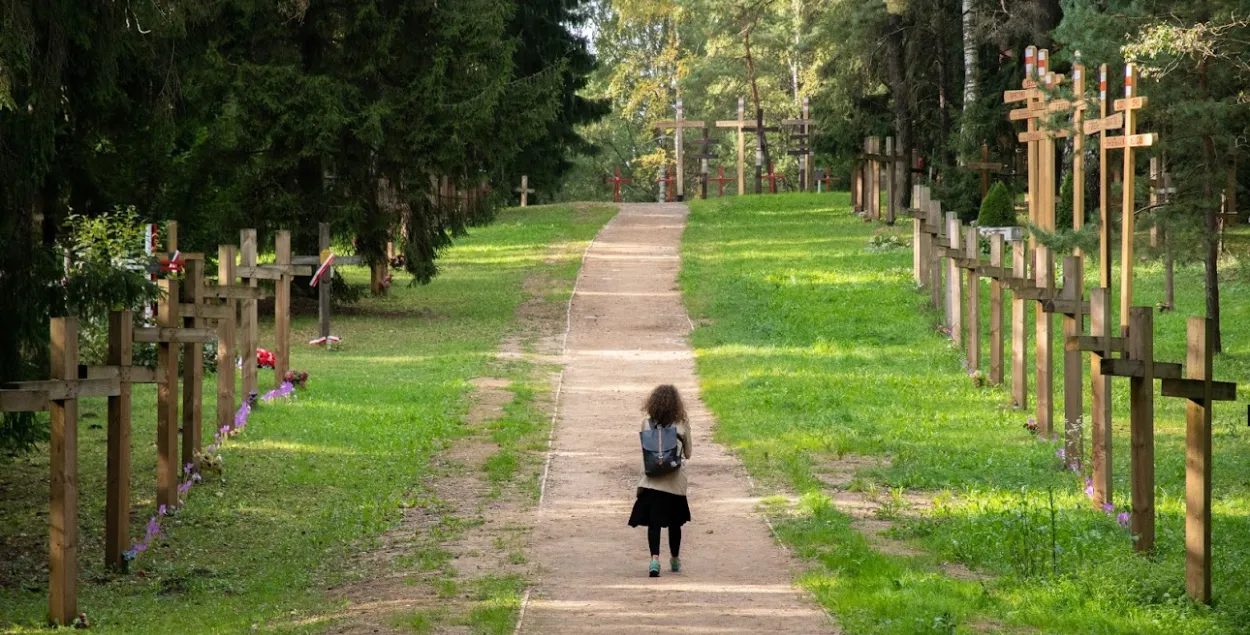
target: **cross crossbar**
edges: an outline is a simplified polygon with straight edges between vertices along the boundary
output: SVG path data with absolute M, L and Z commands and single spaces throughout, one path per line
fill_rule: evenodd
M 151 328 L 135 328 L 133 342 L 148 343 L 176 343 L 183 344 L 212 342 L 217 340 L 217 329 L 197 328 L 149 327 Z

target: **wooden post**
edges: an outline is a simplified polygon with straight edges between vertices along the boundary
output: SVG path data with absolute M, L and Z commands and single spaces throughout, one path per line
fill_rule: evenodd
M 913 279 L 918 288 L 923 288 L 927 282 L 923 273 L 923 265 L 925 258 L 923 238 L 926 234 L 924 226 L 924 216 L 919 204 L 921 185 L 913 184 L 912 204 L 915 209 L 913 219 Z
M 234 417 L 236 375 L 235 362 L 236 358 L 238 301 L 226 298 L 225 303 L 230 318 L 218 320 L 217 395 L 217 429 L 231 425 Z M 235 264 L 237 256 L 237 248 L 232 245 L 220 245 L 219 249 L 218 266 L 218 287 L 231 287 L 235 278 Z
M 1153 552 L 1155 543 L 1154 472 L 1154 382 L 1153 313 L 1150 307 L 1132 307 L 1129 313 L 1128 340 L 1128 358 L 1141 363 L 1141 374 L 1130 378 L 1131 474 L 1132 503 L 1131 530 L 1136 539 L 1134 549 L 1145 554 Z M 1128 205 L 1131 213 L 1131 200 Z
M 996 277 L 991 280 L 990 287 L 990 360 L 989 383 L 993 385 L 1001 385 L 1003 381 L 1004 323 L 1002 280 Z M 991 236 L 990 249 L 991 247 L 990 262 L 992 267 L 1003 268 L 1004 235 L 997 233 Z
M 287 268 L 275 283 L 274 332 L 275 336 L 274 355 L 274 364 L 275 388 L 280 387 L 290 366 L 290 309 L 292 274 L 287 272 L 292 263 L 291 242 L 291 233 L 286 230 L 279 230 L 275 237 L 276 265 Z
M 861 160 L 853 169 L 852 174 L 852 187 L 851 191 L 852 207 L 852 211 L 861 212 L 864 210 L 864 190 L 865 188 L 864 167 Z
M 1099 255 L 1100 287 L 1110 290 L 1111 286 L 1112 269 L 1110 245 L 1111 241 L 1110 191 L 1107 156 L 1108 149 L 1103 141 L 1106 137 L 1105 133 L 1100 135 L 1099 159 L 1100 163 L 1099 175 L 1100 209 L 1101 226 L 1099 232 L 1100 240 Z M 1105 121 L 1108 115 L 1107 110 L 1107 65 L 1103 63 L 1100 67 L 1100 97 L 1099 101 L 1100 115 L 1100 121 Z
M 50 496 L 49 623 L 69 626 L 77 615 L 78 469 L 77 398 L 50 400 L 50 465 L 51 469 Z M 53 380 L 76 380 L 78 368 L 78 321 L 73 318 L 52 318 L 51 323 L 51 376 Z
M 707 200 L 708 180 L 709 175 L 708 168 L 708 159 L 710 139 L 710 131 L 709 127 L 705 125 L 702 129 L 702 133 L 700 159 L 701 176 L 700 185 L 700 199 Z
M 1028 406 L 1027 355 L 1027 302 L 1017 293 L 1013 293 L 1012 306 L 1012 394 L 1014 407 L 1026 410 Z M 1027 246 L 1023 239 L 1012 243 L 1013 257 L 1012 275 L 1018 280 L 1027 280 Z
M 881 180 L 881 164 L 876 157 L 880 152 L 880 137 L 869 137 L 869 152 L 875 157 L 869 159 L 868 168 L 868 180 L 869 184 L 867 213 L 874 220 L 881 220 L 880 196 Z
M 737 178 L 739 195 L 745 195 L 745 178 L 744 163 L 745 137 L 743 127 L 745 123 L 744 114 L 744 99 L 739 97 L 738 104 L 737 148 L 738 154 L 738 173 Z
M 1035 346 L 1036 394 L 1036 416 L 1038 435 L 1049 440 L 1054 436 L 1053 415 L 1053 315 L 1042 310 L 1040 303 L 1035 310 L 1036 334 Z M 1035 260 L 1037 286 L 1042 289 L 1052 289 L 1054 280 L 1052 259 L 1048 249 L 1039 244 L 1034 254 Z M 1039 154 L 1046 155 L 1046 150 L 1042 149 Z
M 318 286 L 319 308 L 319 329 L 320 337 L 325 338 L 327 349 L 329 348 L 331 309 L 331 292 L 334 272 L 332 266 L 324 275 Z M 324 263 L 330 254 L 330 227 L 328 223 L 319 223 L 319 239 L 318 243 L 320 262 Z
M 158 401 L 157 434 L 157 482 L 156 503 L 171 508 L 177 505 L 177 477 L 179 472 L 178 451 L 178 384 L 179 378 L 178 345 L 168 342 L 157 342 L 158 385 L 157 389 Z M 160 328 L 176 328 L 180 326 L 178 315 L 179 295 L 178 286 L 174 281 L 166 279 L 158 282 L 163 298 L 159 305 L 157 323 Z
M 1072 350 L 1065 345 L 1064 350 L 1064 366 L 1065 462 L 1067 466 L 1078 470 L 1082 467 L 1083 455 L 1083 362 L 1080 350 Z M 1063 271 L 1064 280 L 1062 298 L 1079 305 L 1083 300 L 1083 259 L 1079 256 L 1069 256 L 1064 258 Z M 1081 313 L 1069 313 L 1065 312 L 1062 319 L 1062 326 L 1065 339 L 1082 336 L 1083 331 L 1083 317 Z
M 811 136 L 810 101 L 810 97 L 804 97 L 802 105 L 801 117 L 804 122 L 802 129 L 804 149 L 808 151 L 802 156 L 803 162 L 803 176 L 801 190 L 806 191 L 812 187 L 814 166 L 813 165 L 813 156 L 810 150 Z
M 534 190 L 528 187 L 528 175 L 521 175 L 521 184 L 517 191 L 520 193 L 520 207 L 527 207 L 528 201 L 528 194 L 533 192 Z
M 969 373 L 979 370 L 980 366 L 980 276 L 974 267 L 966 270 L 967 280 L 967 302 L 966 334 L 967 343 L 966 358 Z M 980 253 L 978 229 L 968 227 L 965 231 L 966 256 L 969 260 L 978 261 Z
M 1086 107 L 1084 99 L 1085 79 L 1085 70 L 1084 65 L 1080 63 L 1080 52 L 1076 50 L 1075 55 L 1076 60 L 1072 72 L 1075 99 L 1073 106 L 1073 229 L 1079 231 L 1083 227 L 1085 215 L 1085 178 L 1083 116 Z M 1083 256 L 1080 249 L 1076 248 L 1072 254 L 1076 256 Z M 1079 275 L 1084 276 L 1082 271 Z M 1079 351 L 1077 355 L 1079 360 Z
M 676 181 L 675 185 L 677 201 L 684 201 L 684 171 L 683 148 L 683 130 L 684 110 L 683 101 L 679 98 L 676 103 L 676 116 L 677 126 L 675 132 L 675 141 L 676 169 L 675 173 Z
M 885 167 L 886 209 L 886 224 L 894 225 L 896 215 L 895 186 L 895 142 L 893 137 L 886 137 L 885 144 L 885 154 L 887 158 L 884 163 Z
M 1091 351 L 1091 405 L 1092 425 L 1091 442 L 1092 477 L 1094 492 L 1094 504 L 1100 506 L 1113 501 L 1113 465 L 1111 397 L 1111 376 L 1104 375 L 1101 368 L 1103 360 L 1111 358 L 1109 341 L 1111 336 L 1111 300 L 1109 287 L 1092 288 L 1090 296 L 1091 310 L 1091 336 L 1104 342 L 1101 350 Z
M 948 257 L 947 262 L 948 291 L 947 300 L 949 319 L 948 325 L 951 330 L 951 340 L 957 348 L 962 345 L 963 319 L 961 308 L 962 296 L 962 279 L 959 272 L 958 263 L 954 257 Z M 955 211 L 946 213 L 948 247 L 954 250 L 959 249 L 962 234 L 961 229 L 961 224 Z
M 929 268 L 931 279 L 931 305 L 934 310 L 942 311 L 944 303 L 944 269 L 939 247 L 943 244 L 942 240 L 945 235 L 944 224 L 940 201 L 931 200 L 926 196 L 928 222 L 936 229 L 936 235 L 930 239 L 930 253 Z M 944 315 L 945 323 L 949 324 L 950 316 L 948 312 Z
M 252 394 L 258 392 L 258 369 L 256 352 L 259 344 L 258 321 L 258 300 L 248 298 L 242 301 L 241 337 L 242 341 L 240 354 L 242 358 L 242 390 L 245 400 Z M 255 229 L 245 229 L 240 232 L 241 267 L 246 268 L 253 268 L 257 266 L 257 235 Z M 256 278 L 248 278 L 248 286 L 257 287 L 258 283 Z
M 1124 149 L 1124 178 L 1122 190 L 1122 214 L 1121 231 L 1122 235 L 1121 258 L 1121 325 L 1122 335 L 1127 335 L 1126 331 L 1130 328 L 1130 317 L 1133 295 L 1134 242 L 1135 226 L 1135 163 L 1133 147 L 1126 143 Z M 1138 75 L 1135 64 L 1130 63 L 1125 65 L 1125 98 L 1130 99 L 1134 97 Z M 1136 133 L 1136 109 L 1127 107 L 1124 111 L 1124 138 L 1127 139 Z M 1153 544 L 1153 514 L 1151 520 L 1151 541 Z
M 1030 223 L 1037 224 L 1038 220 L 1037 214 L 1039 194 L 1038 174 L 1041 160 L 1038 141 L 1030 140 L 1027 145 L 1028 149 L 1027 164 L 1028 168 L 1027 181 L 1027 192 L 1028 216 Z M 1029 45 L 1026 49 L 1026 75 L 1023 84 L 1025 90 L 1035 87 L 1036 82 L 1034 78 L 1037 48 Z M 1033 133 L 1037 131 L 1036 118 L 1028 118 L 1027 123 L 1027 133 Z M 1031 250 L 1036 247 L 1036 239 L 1030 235 L 1029 246 Z M 1032 104 L 1032 99 L 1028 103 Z
M 1211 598 L 1211 521 L 1212 377 L 1213 331 L 1210 320 L 1202 317 L 1190 317 L 1188 323 L 1186 378 L 1203 382 L 1203 398 L 1187 401 L 1186 461 L 1186 586 L 1188 595 L 1194 602 L 1209 603 Z
M 130 383 L 123 374 L 118 396 L 108 398 L 107 467 L 106 489 L 105 563 L 107 568 L 120 571 L 125 567 L 124 552 L 128 549 L 129 533 L 131 457 L 132 390 Z M 107 364 L 127 370 L 132 364 L 134 319 L 132 310 L 110 312 L 109 320 L 109 346 Z
M 202 428 L 203 365 L 203 343 L 184 343 L 183 348 L 183 376 L 182 443 L 181 466 L 192 462 L 195 454 L 201 448 Z M 203 306 L 204 286 L 204 261 L 196 259 L 188 259 L 184 266 L 183 294 L 188 302 L 196 308 Z M 199 317 L 184 317 L 182 326 L 193 328 L 198 328 L 204 325 Z

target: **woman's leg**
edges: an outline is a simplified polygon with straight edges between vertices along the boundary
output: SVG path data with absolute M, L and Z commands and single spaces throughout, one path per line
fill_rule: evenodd
M 671 555 L 672 558 L 679 558 L 681 538 L 681 530 L 680 526 L 671 526 L 669 529 L 669 543 Z M 653 553 L 658 552 L 658 535 L 657 537 L 657 544 L 653 548 Z
M 650 553 L 653 559 L 658 559 L 660 551 L 660 541 L 661 527 L 657 525 L 648 526 L 648 538 Z

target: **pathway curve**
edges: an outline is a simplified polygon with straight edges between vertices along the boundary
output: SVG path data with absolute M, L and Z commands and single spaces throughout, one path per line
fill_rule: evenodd
M 690 325 L 678 289 L 679 247 L 688 209 L 682 204 L 623 205 L 618 216 L 605 226 L 587 253 L 571 308 L 563 384 L 547 482 L 532 541 L 539 577 L 522 618 L 520 632 L 546 635 L 567 633 L 829 633 L 836 631 L 820 608 L 791 582 L 792 562 L 774 541 L 750 491 L 748 478 L 737 460 L 710 439 L 711 416 L 700 400 L 688 336 Z M 642 416 L 639 409 L 649 390 L 659 383 L 674 383 L 682 391 L 693 424 L 694 456 L 688 467 L 693 521 L 684 529 L 682 554 L 685 572 L 650 580 L 646 575 L 646 531 L 625 526 L 641 466 L 637 429 Z

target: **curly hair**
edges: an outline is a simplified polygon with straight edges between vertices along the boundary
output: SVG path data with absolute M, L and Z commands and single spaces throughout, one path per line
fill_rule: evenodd
M 677 423 L 689 423 L 680 395 L 674 385 L 664 384 L 655 388 L 648 398 L 643 408 L 650 418 L 656 425 L 665 426 Z

